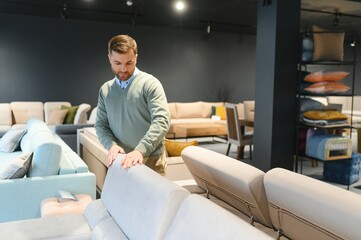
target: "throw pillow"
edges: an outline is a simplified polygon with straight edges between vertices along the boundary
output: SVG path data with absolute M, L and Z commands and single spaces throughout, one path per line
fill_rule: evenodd
M 343 47 L 344 43 L 344 39 L 345 33 L 343 32 L 331 33 L 319 27 L 314 25 L 313 28 L 314 51 L 313 56 L 313 61 L 343 61 L 344 49 Z
M 216 106 L 212 106 L 211 109 L 211 117 L 214 115 L 216 115 Z
M 172 141 L 172 140 L 165 139 L 165 146 L 169 157 L 181 156 L 181 151 L 182 153 L 183 149 L 189 146 L 198 146 L 198 142 L 196 140 L 189 142 Z
M 67 110 L 56 109 L 51 112 L 47 125 L 54 125 L 61 124 L 63 123 L 66 116 L 68 112 L 68 110 Z
M 344 71 L 319 71 L 311 73 L 310 73 L 303 79 L 307 82 L 332 82 L 339 81 L 343 79 L 349 75 L 349 73 Z
M 347 120 L 347 116 L 344 114 L 340 112 L 336 111 L 322 110 L 324 111 L 308 111 L 303 114 L 303 116 L 309 119 L 316 120 Z
M 339 82 L 319 82 L 311 85 L 304 89 L 307 91 L 312 93 L 316 93 L 320 94 L 325 93 L 340 93 L 348 91 L 351 88 Z
M 1 169 L 0 174 L 0 179 L 5 180 L 3 179 L 8 179 L 23 178 L 29 170 L 32 157 L 32 152 L 26 152 L 24 153 L 13 160 L 8 164 Z
M 62 105 L 61 108 L 61 110 L 66 110 L 68 111 L 65 118 L 64 123 L 65 124 L 73 124 L 74 120 L 77 110 L 80 107 L 78 106 L 70 106 L 72 107 Z
M 223 106 L 216 106 L 216 114 L 214 114 L 220 116 L 222 120 L 226 120 L 226 108 Z
M 0 140 L 0 150 L 1 152 L 10 153 L 15 151 L 19 146 L 22 138 L 26 132 L 26 129 L 18 128 L 10 128 L 12 129 L 8 130 Z

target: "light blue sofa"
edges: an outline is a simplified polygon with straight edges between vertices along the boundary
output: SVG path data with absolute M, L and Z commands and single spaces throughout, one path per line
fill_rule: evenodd
M 43 199 L 55 196 L 59 190 L 65 190 L 77 194 L 81 193 L 90 195 L 95 200 L 96 188 L 95 175 L 89 172 L 87 166 L 78 155 L 67 146 L 59 136 L 52 132 L 44 122 L 34 119 L 30 119 L 26 125 L 27 131 L 20 143 L 21 151 L 10 153 L 6 153 L 0 152 L 0 170 L 12 160 L 18 156 L 24 151 L 33 153 L 31 165 L 26 177 L 17 179 L 0 180 L 0 222 L 4 222 L 18 220 L 34 218 L 40 217 L 40 204 Z

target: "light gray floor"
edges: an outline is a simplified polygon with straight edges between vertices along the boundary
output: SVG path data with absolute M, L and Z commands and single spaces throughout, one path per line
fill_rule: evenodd
M 216 137 L 212 138 L 198 138 L 196 139 L 198 142 L 200 147 L 204 147 L 205 148 L 225 155 L 227 148 L 227 144 L 225 140 Z M 312 168 L 311 161 L 302 161 L 302 174 L 316 178 L 322 180 L 323 166 L 322 162 L 318 162 L 318 166 Z M 361 189 L 356 188 L 354 187 L 361 186 L 361 181 L 359 181 L 349 186 L 349 190 L 356 193 L 361 194 Z M 244 152 L 245 159 L 242 159 L 241 161 L 252 165 L 252 160 L 249 159 L 249 149 L 247 145 Z M 237 153 L 237 149 L 235 145 L 231 146 L 229 157 L 236 158 Z M 347 190 L 347 186 L 339 184 L 331 183 L 330 184 L 338 186 Z M 299 163 L 299 169 L 301 169 L 301 163 Z M 195 140 L 193 139 L 187 139 L 187 141 Z

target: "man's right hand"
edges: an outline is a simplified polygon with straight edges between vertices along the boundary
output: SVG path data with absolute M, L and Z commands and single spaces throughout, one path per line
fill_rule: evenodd
M 108 167 L 112 165 L 113 162 L 119 153 L 125 153 L 124 149 L 119 146 L 115 144 L 113 145 L 112 145 L 110 149 L 109 149 L 107 161 L 108 161 Z

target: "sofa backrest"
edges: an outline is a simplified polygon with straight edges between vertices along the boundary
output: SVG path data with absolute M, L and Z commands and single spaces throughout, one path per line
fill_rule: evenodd
M 9 103 L 0 103 L 0 125 L 4 125 L 11 126 L 12 124 L 12 117 L 11 108 Z
M 171 118 L 172 119 L 176 119 L 195 118 L 210 118 L 211 116 L 212 110 L 212 106 L 222 106 L 225 104 L 222 102 L 207 102 L 199 101 L 197 102 L 176 102 L 168 103 L 168 107 L 170 112 Z
M 27 176 L 31 177 L 38 176 L 44 176 L 57 175 L 59 171 L 59 166 L 62 155 L 62 149 L 61 145 L 57 143 L 56 135 L 49 129 L 45 123 L 39 120 L 35 119 L 30 119 L 26 125 L 27 133 L 23 137 L 21 141 L 21 147 L 22 151 L 33 152 L 32 162 L 29 170 Z
M 263 183 L 264 172 L 250 165 L 241 162 L 221 154 L 199 147 L 192 146 L 185 148 L 182 152 L 182 157 L 189 170 L 193 176 L 198 185 L 210 194 L 222 200 L 250 217 L 256 221 L 261 223 L 266 226 L 271 227 L 271 221 L 269 216 L 267 199 Z
M 11 102 L 10 104 L 12 111 L 14 119 L 14 123 L 19 124 L 26 124 L 29 120 L 33 118 L 38 119 L 44 121 L 44 107 L 42 102 L 36 102 L 22 101 L 24 102 L 19 101 L 17 102 Z
M 246 222 L 242 219 L 224 209 L 216 204 L 201 196 L 196 194 L 191 194 L 184 200 L 175 217 L 163 240 L 203 239 L 225 239 L 229 240 L 236 239 L 246 239 L 250 240 L 253 239 L 257 240 L 266 239 L 273 239 L 273 238 Z
M 190 193 L 185 189 L 166 179 L 151 169 L 144 165 L 137 165 L 125 170 L 120 164 L 120 160 L 126 155 L 123 154 L 118 156 L 108 170 L 101 197 L 101 200 L 107 210 L 124 234 L 130 239 L 163 239 L 166 232 L 171 222 L 181 203 Z
M 361 196 L 353 192 L 347 191 L 339 187 L 285 169 L 275 168 L 266 173 L 264 183 L 269 203 L 269 207 L 272 223 L 275 229 L 291 239 L 304 239 L 306 235 L 308 239 L 360 239 L 361 233 L 360 222 L 361 224 Z

